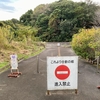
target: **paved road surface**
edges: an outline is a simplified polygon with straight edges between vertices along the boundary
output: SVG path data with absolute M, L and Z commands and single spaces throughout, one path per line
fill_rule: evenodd
M 19 68 L 22 73 L 22 74 L 20 77 L 16 78 L 8 78 L 7 76 L 10 72 L 10 70 L 5 71 L 4 73 L 0 74 L 0 100 L 100 100 L 100 90 L 96 88 L 99 84 L 100 86 L 100 73 L 97 73 L 96 68 L 90 64 L 83 60 L 79 59 L 79 63 L 78 84 L 78 94 L 75 94 L 74 91 L 52 91 L 50 96 L 46 95 L 47 83 L 46 63 L 46 57 L 49 56 L 57 56 L 58 54 L 57 43 L 48 43 L 46 46 L 46 50 L 39 55 L 39 60 L 37 60 L 37 57 L 33 57 L 29 59 L 25 60 L 20 63 L 19 64 Z M 62 43 L 61 46 L 61 56 L 71 56 L 76 55 L 70 47 L 68 43 Z M 37 67 L 37 61 L 39 61 L 39 67 Z M 40 71 L 39 72 L 39 73 L 36 72 Z

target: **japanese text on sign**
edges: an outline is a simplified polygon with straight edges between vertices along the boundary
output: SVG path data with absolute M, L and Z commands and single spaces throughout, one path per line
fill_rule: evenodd
M 70 63 L 74 63 L 74 60 L 51 60 L 51 64 L 61 64 L 64 63 L 62 64 Z

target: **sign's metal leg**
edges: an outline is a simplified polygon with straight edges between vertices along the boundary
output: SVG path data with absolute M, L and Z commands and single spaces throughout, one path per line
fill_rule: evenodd
M 50 91 L 48 89 L 46 94 L 49 96 L 50 96 Z
M 75 94 L 77 94 L 78 90 L 76 88 L 75 90 Z

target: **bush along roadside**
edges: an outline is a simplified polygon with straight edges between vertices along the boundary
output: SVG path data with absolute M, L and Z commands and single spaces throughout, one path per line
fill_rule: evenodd
M 81 56 L 81 57 L 86 59 L 88 61 L 93 64 L 96 63 L 97 63 L 97 56 L 99 56 L 100 58 L 100 28 L 97 29 L 93 28 L 91 29 L 81 29 L 78 34 L 73 35 L 73 38 L 71 43 L 72 47 L 77 55 Z M 99 62 L 100 64 L 100 61 Z

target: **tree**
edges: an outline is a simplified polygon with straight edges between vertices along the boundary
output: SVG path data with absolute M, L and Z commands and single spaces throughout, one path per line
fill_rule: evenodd
M 20 22 L 21 22 L 25 25 L 29 25 L 27 26 L 31 25 L 32 15 L 33 17 L 33 11 L 32 10 L 28 10 L 27 12 L 20 17 Z
M 93 59 L 93 55 L 95 58 L 95 55 L 98 56 L 96 55 L 100 55 L 100 44 L 99 46 L 100 42 L 100 36 L 99 38 L 100 34 L 100 29 L 96 29 L 92 28 L 93 29 L 83 29 L 79 31 L 79 33 L 74 35 L 72 41 L 72 47 L 78 55 L 84 58 L 88 58 L 92 57 Z
M 76 34 L 79 30 L 79 29 L 83 28 L 88 29 L 92 28 L 95 24 L 96 20 L 97 17 L 95 17 L 95 13 L 98 9 L 100 7 L 95 4 L 91 2 L 93 1 L 88 0 L 85 2 L 74 2 L 70 0 L 60 0 L 55 2 L 54 2 L 50 4 L 41 4 L 36 7 L 33 12 L 31 11 L 26 12 L 25 14 L 21 16 L 20 21 L 22 20 L 22 23 L 24 23 L 24 25 L 32 26 L 33 27 L 37 27 L 38 31 L 36 35 L 37 36 L 38 36 L 44 41 L 71 41 L 72 39 L 73 34 Z
M 71 21 L 69 20 L 64 19 L 66 20 L 62 21 L 61 20 L 60 27 L 61 32 L 60 36 L 60 38 L 61 36 L 60 41 L 70 41 L 70 39 L 71 39 L 73 34 L 72 29 L 73 31 L 73 25 Z

